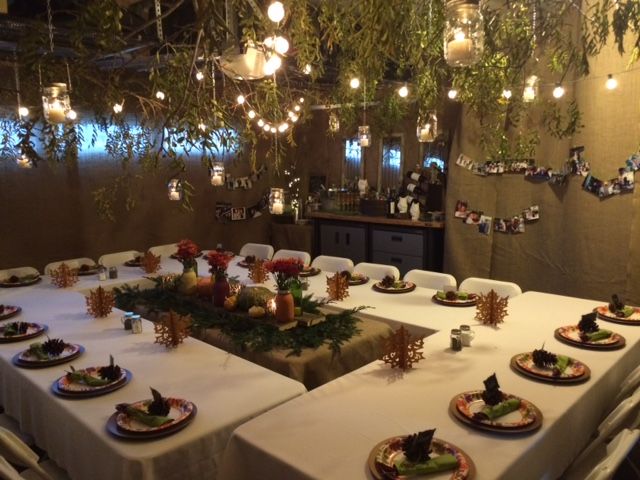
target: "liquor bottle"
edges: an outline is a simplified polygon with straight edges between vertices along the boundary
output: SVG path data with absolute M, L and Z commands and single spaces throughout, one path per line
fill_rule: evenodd
M 387 199 L 387 217 L 390 218 L 395 218 L 396 216 L 396 206 L 395 193 L 396 192 L 392 191 L 390 193 L 388 188 Z

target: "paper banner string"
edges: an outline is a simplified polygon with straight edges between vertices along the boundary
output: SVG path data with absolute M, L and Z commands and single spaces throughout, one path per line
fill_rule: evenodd
M 246 220 L 258 217 L 262 215 L 261 211 L 268 207 L 269 193 L 265 193 L 256 205 L 240 207 L 233 207 L 229 202 L 216 202 L 215 211 L 215 219 L 222 222 Z
M 248 190 L 253 188 L 254 183 L 258 181 L 261 177 L 265 175 L 267 171 L 267 167 L 264 165 L 262 165 L 249 176 L 238 177 L 234 177 L 230 174 L 225 174 L 225 185 L 227 189 L 232 190 L 243 189 Z

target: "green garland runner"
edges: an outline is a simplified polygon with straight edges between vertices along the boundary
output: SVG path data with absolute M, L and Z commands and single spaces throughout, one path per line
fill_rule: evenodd
M 279 330 L 276 326 L 259 322 L 242 315 L 220 309 L 212 309 L 199 304 L 191 298 L 181 295 L 176 292 L 158 285 L 151 289 L 141 290 L 138 286 L 134 287 L 125 284 L 120 288 L 114 288 L 117 307 L 124 310 L 133 310 L 137 307 L 145 306 L 152 313 L 172 310 L 182 315 L 191 315 L 195 328 L 216 328 L 229 338 L 234 346 L 241 350 L 267 352 L 276 349 L 289 349 L 287 356 L 299 356 L 305 348 L 315 349 L 326 343 L 334 354 L 339 353 L 342 345 L 360 332 L 357 323 L 362 321 L 353 315 L 368 307 L 362 306 L 336 313 L 325 313 L 325 321 L 312 326 L 300 326 L 284 331 Z M 318 308 L 323 302 L 311 299 L 311 295 L 306 295 L 303 301 L 303 311 L 317 314 Z

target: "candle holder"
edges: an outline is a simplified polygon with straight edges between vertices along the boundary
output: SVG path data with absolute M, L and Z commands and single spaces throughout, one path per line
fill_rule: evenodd
M 371 137 L 370 128 L 368 125 L 358 126 L 358 139 L 360 147 L 365 148 L 371 146 Z
M 168 189 L 168 196 L 169 200 L 174 201 L 181 201 L 183 197 L 184 191 L 181 179 L 174 178 L 170 179 L 167 185 Z
M 418 117 L 416 133 L 418 141 L 421 143 L 426 143 L 435 141 L 438 134 L 438 121 L 436 111 L 430 111 L 425 115 L 421 115 Z
M 66 83 L 53 83 L 51 86 L 43 88 L 43 94 L 42 98 L 43 104 L 43 112 L 46 121 L 52 124 L 57 124 L 66 122 L 71 111 L 72 112 L 70 100 Z
M 225 182 L 225 168 L 223 162 L 214 162 L 210 170 L 210 177 L 211 185 L 215 187 L 223 186 Z
M 449 0 L 446 5 L 444 39 L 444 54 L 447 64 L 453 67 L 464 67 L 473 65 L 479 61 L 484 49 L 484 31 L 483 18 L 479 6 L 479 0 Z
M 329 115 L 329 128 L 330 132 L 335 133 L 337 133 L 340 129 L 340 121 L 338 116 L 333 112 L 332 111 Z
M 269 199 L 269 210 L 272 215 L 282 215 L 284 212 L 284 188 L 271 188 Z
M 24 152 L 17 156 L 16 159 L 16 163 L 19 168 L 24 169 L 30 169 L 34 166 L 32 161 Z
M 523 92 L 523 101 L 528 103 L 534 101 L 538 94 L 538 88 L 539 80 L 536 75 L 531 75 L 525 79 L 525 86 Z

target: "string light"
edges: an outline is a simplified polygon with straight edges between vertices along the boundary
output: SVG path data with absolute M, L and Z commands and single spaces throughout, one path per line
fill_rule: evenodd
M 282 64 L 282 60 L 280 56 L 276 54 L 272 54 L 264 65 L 263 72 L 267 75 L 272 75 L 280 68 Z
M 286 54 L 288 51 L 290 46 L 288 40 L 285 38 L 281 36 L 277 36 L 274 40 L 274 50 L 278 53 L 282 55 Z
M 123 104 L 121 103 L 115 103 L 112 108 L 113 108 L 114 113 L 117 114 L 121 113 L 123 110 Z
M 201 122 L 198 124 L 198 128 L 203 132 L 206 131 L 206 127 L 207 128 L 205 124 Z
M 270 128 L 270 132 L 272 133 L 276 133 L 277 131 L 276 127 L 272 126 Z
M 536 75 L 532 75 L 526 78 L 525 87 L 523 91 L 523 102 L 531 102 L 535 99 L 537 95 L 538 83 L 538 78 Z
M 565 93 L 565 89 L 563 88 L 561 84 L 557 84 L 552 93 L 554 98 L 559 99 L 563 97 Z
M 303 73 L 307 75 L 311 74 L 312 70 L 312 66 L 310 64 L 306 64 L 303 69 Z
M 298 101 L 300 102 L 298 103 L 304 103 L 305 101 L 304 97 L 300 97 Z
M 294 108 L 295 112 L 299 112 L 301 109 L 302 108 L 298 105 L 295 105 Z
M 458 92 L 455 88 L 450 88 L 447 94 L 448 98 L 452 100 L 456 99 L 457 98 Z
M 245 103 L 245 97 L 241 94 L 237 96 L 236 101 L 238 105 L 241 105 Z
M 268 17 L 271 21 L 275 23 L 279 23 L 283 19 L 285 15 L 284 5 L 279 1 L 273 1 L 269 6 L 267 12 Z
M 201 81 L 204 79 L 204 75 L 201 71 L 197 71 L 195 75 L 196 80 Z
M 263 126 L 264 128 L 265 123 L 263 119 L 259 119 L 257 122 L 257 125 L 262 128 Z
M 291 116 L 291 120 L 294 124 L 295 123 L 298 121 L 299 117 L 298 115 L 294 114 Z
M 155 93 L 156 100 L 157 99 L 163 101 L 165 98 L 165 93 L 159 90 Z
M 398 89 L 398 95 L 403 98 L 405 98 L 408 96 L 409 92 L 409 90 L 406 84 L 404 85 Z
M 352 89 L 356 89 L 359 88 L 360 84 L 360 82 L 359 78 L 355 77 L 354 77 L 350 79 L 350 86 Z
M 285 122 L 284 122 L 280 124 L 278 128 L 279 132 L 283 133 L 284 132 L 289 128 L 289 124 Z
M 265 132 L 269 132 L 271 128 L 271 126 L 270 125 L 265 123 L 263 127 L 263 128 Z
M 504 89 L 502 93 L 503 98 L 507 99 L 507 100 L 511 98 L 512 96 L 512 91 L 509 89 Z
M 22 106 L 18 108 L 18 113 L 20 117 L 27 117 L 29 114 L 29 109 L 26 107 Z
M 73 121 L 77 119 L 77 114 L 75 110 L 71 109 L 66 113 L 66 117 L 68 120 Z
M 250 119 L 254 119 L 256 116 L 256 112 L 254 110 L 250 110 L 248 113 L 248 116 Z
M 608 74 L 608 77 L 605 83 L 605 85 L 608 90 L 612 90 L 616 89 L 618 85 L 618 81 L 614 78 L 612 74 Z

